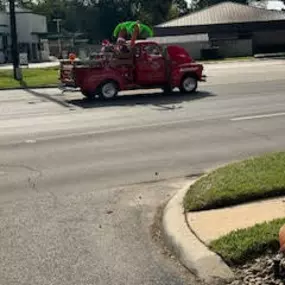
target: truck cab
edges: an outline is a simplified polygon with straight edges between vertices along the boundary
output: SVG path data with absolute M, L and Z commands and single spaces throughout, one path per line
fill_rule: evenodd
M 190 56 L 184 48 L 175 45 L 164 48 L 154 41 L 137 41 L 134 47 L 127 46 L 127 49 L 123 52 L 118 52 L 114 51 L 111 55 L 102 53 L 92 62 L 77 64 L 79 63 L 61 62 L 60 79 L 63 84 L 79 88 L 85 97 L 92 98 L 98 95 L 105 99 L 111 99 L 115 97 L 119 91 L 128 90 L 152 88 L 161 88 L 166 92 L 170 92 L 177 87 L 184 93 L 192 93 L 196 91 L 199 81 L 205 81 L 205 77 L 203 74 L 203 66 L 195 62 Z

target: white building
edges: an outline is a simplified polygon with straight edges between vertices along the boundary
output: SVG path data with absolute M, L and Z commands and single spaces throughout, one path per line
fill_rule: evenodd
M 28 10 L 16 8 L 16 14 L 17 32 L 19 47 L 19 52 L 28 54 L 29 61 L 41 61 L 48 60 L 49 55 L 48 42 L 42 38 L 47 34 L 47 26 L 46 17 L 41 15 L 35 14 Z M 1 62 L 1 56 L 3 62 L 3 57 L 7 60 L 11 58 L 11 51 L 10 24 L 9 11 L 5 12 L 0 12 L 0 64 Z
M 9 27 L 9 19 L 6 13 L 2 12 L 0 12 L 0 64 L 6 61 L 6 60 L 5 56 L 8 44 L 7 41 L 8 41 Z

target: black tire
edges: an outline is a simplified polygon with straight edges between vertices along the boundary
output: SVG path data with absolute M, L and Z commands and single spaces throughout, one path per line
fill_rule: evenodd
M 181 93 L 184 93 L 189 94 L 193 93 L 197 90 L 198 84 L 197 78 L 195 76 L 191 75 L 185 75 L 182 80 L 179 88 Z
M 118 86 L 117 82 L 110 80 L 111 81 L 107 81 L 103 83 L 102 83 L 99 89 L 100 91 L 99 93 L 101 98 L 106 100 L 110 100 L 115 98 L 118 94 L 119 90 L 119 86 Z

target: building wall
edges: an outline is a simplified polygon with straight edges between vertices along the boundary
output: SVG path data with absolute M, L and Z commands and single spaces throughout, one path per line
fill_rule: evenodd
M 216 40 L 212 42 L 213 45 L 219 47 L 219 54 L 223 57 L 238 57 L 249 56 L 253 55 L 252 44 L 252 40 L 250 39 L 224 39 L 222 40 Z M 163 44 L 161 45 L 166 46 L 171 44 L 177 44 L 182 47 L 186 49 L 191 56 L 192 57 L 197 60 L 202 59 L 201 54 L 202 49 L 207 49 L 211 46 L 211 42 L 190 42 L 178 43 L 172 42 L 174 43 Z
M 6 63 L 5 62 L 5 57 L 3 43 L 3 37 L 0 33 L 0 64 Z
M 30 12 L 16 12 L 17 33 L 19 46 L 19 52 L 23 52 L 28 53 L 29 61 L 37 61 L 42 59 L 42 54 L 46 59 L 48 50 L 45 49 L 43 54 L 40 47 L 40 38 L 38 34 L 47 33 L 47 26 L 46 17 L 41 15 L 34 14 Z M 8 48 L 3 49 L 3 36 L 1 33 L 10 34 L 10 28 L 10 23 L 9 14 L 1 12 L 0 13 L 0 52 L 2 48 L 3 50 L 2 53 L 11 60 L 11 51 L 9 47 L 11 43 L 10 35 L 9 34 L 8 41 Z
M 1 32 L 1 28 L 5 28 L 1 26 L 6 25 L 8 26 L 9 24 L 9 18 L 7 14 L 3 12 L 0 12 L 0 30 Z
M 271 21 L 257 22 L 234 24 L 205 25 L 164 28 L 155 27 L 155 33 L 157 37 L 176 36 L 204 33 L 208 33 L 211 39 L 214 37 L 218 41 L 222 55 L 227 57 L 244 56 L 248 56 L 259 53 L 266 53 L 285 52 L 285 23 L 284 19 L 279 21 Z
M 255 53 L 260 53 L 281 52 L 285 52 L 285 28 L 284 30 L 276 31 L 264 31 L 254 32 L 253 35 L 253 48 Z
M 7 54 L 6 47 L 5 49 L 4 43 L 4 39 L 9 32 L 9 18 L 7 14 L 2 12 L 0 12 L 0 64 L 4 63 L 6 62 Z
M 17 13 L 16 16 L 17 23 L 18 41 L 24 43 L 38 43 L 39 39 L 37 35 L 34 34 L 36 33 L 47 33 L 47 26 L 46 17 L 41 15 L 38 15 L 30 13 Z
M 223 57 L 234 57 L 253 56 L 252 41 L 251 39 L 240 40 L 238 39 L 232 39 L 234 40 L 224 40 L 214 41 L 212 45 L 220 47 L 219 48 L 219 54 Z M 202 49 L 207 49 L 211 46 L 210 42 L 186 42 L 184 43 L 176 43 L 180 46 L 186 49 L 191 56 L 193 58 L 197 60 L 202 59 L 201 54 Z M 162 44 L 163 46 L 167 46 L 167 44 Z M 177 44 L 175 43 L 170 43 L 173 44 Z
M 50 52 L 49 45 L 49 41 L 46 39 L 42 39 L 41 42 L 41 51 L 40 49 L 41 59 L 43 61 L 49 61 Z
M 20 52 L 28 53 L 28 57 L 29 61 L 37 61 L 42 60 L 42 55 L 39 34 L 47 33 L 47 26 L 46 17 L 41 15 L 34 14 L 29 12 L 18 12 L 16 14 L 17 28 L 19 47 Z
M 201 59 L 201 50 L 209 47 L 209 43 L 207 42 L 190 42 L 178 43 L 172 42 L 174 43 L 164 43 L 160 45 L 165 47 L 169 45 L 178 45 L 184 48 L 189 54 L 193 59 L 197 60 Z
M 9 18 L 7 14 L 2 12 L 0 12 L 0 42 L 2 38 L 2 37 L 4 34 L 8 34 L 9 32 Z M 0 51 L 2 47 L 1 46 L 1 42 L 0 45 Z
M 189 54 L 193 59 L 197 60 L 201 59 L 201 50 L 207 48 L 209 48 L 209 42 L 189 42 L 187 43 L 179 43 L 179 47 L 180 46 L 186 49 Z
M 224 57 L 238 57 L 251 56 L 253 55 L 252 40 L 253 39 L 224 39 L 226 40 L 222 40 L 214 41 L 213 44 L 219 47 L 219 54 Z

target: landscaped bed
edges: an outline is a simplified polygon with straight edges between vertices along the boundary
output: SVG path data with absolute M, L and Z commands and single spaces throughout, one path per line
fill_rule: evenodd
M 191 211 L 204 210 L 222 207 L 229 206 L 259 199 L 283 195 L 285 195 L 285 152 L 279 152 L 277 153 L 271 153 L 258 157 L 254 157 L 240 162 L 236 162 L 215 170 L 202 178 L 192 185 L 185 197 L 184 202 L 184 207 L 186 211 Z
M 280 247 L 278 235 L 280 229 L 285 223 L 285 218 L 281 219 L 277 219 L 270 222 L 259 224 L 247 229 L 237 230 L 210 243 L 210 248 L 221 256 L 229 265 L 234 266 L 235 279 L 228 284 L 233 285 L 284 285 L 285 261 L 285 256 L 279 254 L 279 249 Z M 278 259 L 278 273 L 276 273 L 276 268 L 275 264 Z
M 0 89 L 5 89 L 23 87 L 43 87 L 54 86 L 58 84 L 58 68 L 55 67 L 51 68 L 24 68 L 22 69 L 23 77 L 23 82 L 19 82 L 13 79 L 13 71 L 11 70 L 1 70 L 0 73 Z
M 210 248 L 217 253 L 221 255 L 226 262 L 231 265 L 238 265 L 246 263 L 246 262 L 262 255 L 269 251 L 273 252 L 277 252 L 279 248 L 279 243 L 278 234 L 280 229 L 285 223 L 285 218 L 281 219 L 276 219 L 270 222 L 259 224 L 256 225 L 247 229 L 243 229 L 235 231 L 214 241 L 210 242 Z
M 184 207 L 186 212 L 212 209 L 226 207 L 255 200 L 285 195 L 285 152 L 275 152 L 233 163 L 215 170 L 200 179 L 190 187 L 184 199 Z M 211 242 L 209 247 L 223 258 L 225 262 L 232 266 L 235 266 L 236 280 L 229 284 L 257 284 L 261 285 L 274 284 L 283 284 L 279 277 L 276 277 L 274 272 L 274 259 L 280 247 L 279 240 L 279 232 L 281 228 L 285 223 L 285 217 L 263 223 L 257 224 L 249 228 L 236 230 Z M 285 271 L 285 256 L 281 260 Z

